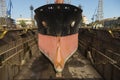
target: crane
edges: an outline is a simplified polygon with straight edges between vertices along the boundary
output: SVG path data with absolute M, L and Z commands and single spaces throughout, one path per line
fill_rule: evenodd
M 99 21 L 103 19 L 103 0 L 99 0 L 98 4 L 97 17 L 96 19 Z
M 102 23 L 103 15 L 103 0 L 99 0 L 97 9 L 95 9 L 95 11 L 91 19 L 92 19 L 92 26 L 97 27 L 95 28 L 99 28 L 103 27 L 103 21 Z M 96 14 L 96 12 L 97 12 L 97 13 Z
M 91 19 L 92 21 L 93 23 L 94 21 L 95 20 L 97 15 L 96 14 L 97 8 L 96 8 L 93 15 Z
M 7 17 L 10 17 L 11 19 L 11 12 L 13 7 L 12 2 L 13 1 L 9 0 L 7 11 Z
M 12 1 L 10 0 L 9 1 L 7 9 L 6 6 L 6 1 L 4 0 L 0 0 L 0 17 L 5 17 L 3 18 L 7 17 L 11 17 L 11 12 L 13 5 L 12 6 Z

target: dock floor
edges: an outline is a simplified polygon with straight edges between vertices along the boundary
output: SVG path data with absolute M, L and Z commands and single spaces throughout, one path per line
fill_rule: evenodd
M 75 79 L 80 80 L 78 79 L 82 80 L 80 79 L 87 80 L 102 80 L 101 76 L 100 76 L 94 68 L 95 67 L 92 67 L 91 63 L 77 51 L 66 63 L 64 69 L 62 73 L 63 76 L 62 79 Z M 40 56 L 38 57 L 33 57 L 28 63 L 23 66 L 24 67 L 22 71 L 15 77 L 15 80 L 28 79 L 32 80 L 35 79 L 35 80 L 37 79 L 59 79 L 57 78 L 56 78 L 55 73 L 55 71 L 52 64 L 44 55 L 40 54 Z

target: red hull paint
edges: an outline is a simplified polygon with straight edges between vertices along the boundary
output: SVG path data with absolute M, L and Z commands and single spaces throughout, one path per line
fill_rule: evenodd
M 44 35 L 39 33 L 38 36 L 38 44 L 39 48 L 44 55 L 48 57 L 51 61 L 53 63 L 54 67 L 57 72 L 61 72 L 63 70 L 65 63 L 72 54 L 77 50 L 78 46 L 78 33 L 71 35 L 59 37 L 53 36 Z

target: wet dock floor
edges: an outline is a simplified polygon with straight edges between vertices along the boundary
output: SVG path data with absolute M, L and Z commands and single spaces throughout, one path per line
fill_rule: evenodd
M 102 80 L 101 76 L 98 74 L 96 70 L 92 67 L 90 62 L 87 59 L 77 52 L 66 62 L 64 69 L 62 73 L 63 77 L 62 75 L 62 79 L 72 79 L 77 80 L 75 79 L 80 80 L 78 79 L 82 80 L 80 79 L 85 80 Z M 50 62 L 45 56 L 41 54 L 39 57 L 35 57 L 30 60 L 27 64 L 22 67 L 24 67 L 22 71 L 15 77 L 15 80 L 28 79 L 32 80 L 41 79 L 51 79 L 49 80 L 55 79 L 59 79 L 57 78 L 56 77 L 55 71 L 52 64 L 51 62 L 50 64 Z

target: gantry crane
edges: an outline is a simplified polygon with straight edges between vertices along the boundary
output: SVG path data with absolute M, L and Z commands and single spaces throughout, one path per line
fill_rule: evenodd
M 98 5 L 97 13 L 96 20 L 101 21 L 103 18 L 103 0 L 99 0 Z
M 102 22 L 103 18 L 103 0 L 99 0 L 97 9 L 95 11 L 91 19 L 92 19 L 92 26 L 96 27 L 97 29 L 99 27 L 103 27 L 103 20 Z

